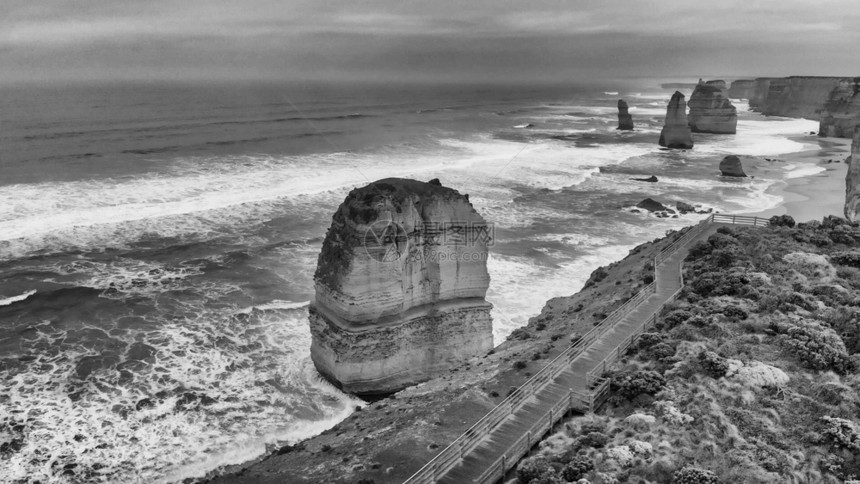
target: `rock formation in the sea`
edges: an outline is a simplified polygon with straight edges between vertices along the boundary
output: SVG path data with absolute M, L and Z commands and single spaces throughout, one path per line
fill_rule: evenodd
M 637 181 L 653 183 L 655 183 L 659 181 L 657 177 L 653 175 L 647 178 L 632 178 L 632 180 Z
M 860 125 L 854 130 L 852 148 L 848 171 L 846 177 L 846 198 L 844 212 L 847 219 L 854 222 L 860 222 Z
M 628 104 L 623 100 L 618 100 L 618 130 L 632 130 L 634 129 L 632 117 L 628 111 Z
M 651 212 L 658 212 L 669 211 L 669 209 L 661 203 L 654 200 L 650 198 L 647 198 L 637 204 L 636 207 L 642 209 L 647 210 Z
M 685 96 L 677 90 L 673 95 L 667 107 L 667 112 L 664 125 L 659 140 L 660 146 L 671 148 L 680 148 L 687 149 L 693 147 L 693 143 L 690 129 L 687 118 Z
M 384 395 L 448 372 L 453 366 L 492 349 L 491 304 L 484 299 L 488 287 L 487 248 L 493 233 L 465 196 L 453 189 L 444 187 L 436 179 L 429 183 L 391 177 L 351 191 L 334 215 L 323 245 L 314 278 L 316 293 L 309 310 L 312 339 L 311 357 L 321 374 L 345 391 L 363 396 Z
M 728 134 L 736 134 L 737 118 L 737 111 L 724 92 L 725 81 L 709 81 L 708 83 L 700 82 L 693 91 L 689 101 L 689 111 L 688 120 L 690 128 L 693 132 Z
M 837 87 L 832 90 L 821 114 L 819 136 L 836 137 L 851 137 L 856 126 L 860 125 L 860 77 L 842 80 Z
M 820 116 L 825 104 L 834 88 L 846 79 L 842 77 L 827 77 L 793 76 L 784 78 L 762 78 L 756 79 L 753 93 L 750 99 L 750 107 L 766 115 L 781 116 L 819 120 Z
M 736 80 L 731 83 L 729 90 L 729 97 L 733 99 L 750 99 L 754 91 L 755 81 L 753 80 Z
M 694 206 L 682 201 L 677 201 L 676 204 L 676 208 L 679 212 L 683 214 L 696 212 L 696 208 Z
M 737 177 L 748 177 L 743 170 L 742 164 L 738 156 L 730 155 L 723 158 L 719 165 L 719 167 L 722 176 Z

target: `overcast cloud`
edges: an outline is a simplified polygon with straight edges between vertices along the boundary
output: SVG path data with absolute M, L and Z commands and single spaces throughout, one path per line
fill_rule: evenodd
M 435 0 L 413 1 L 137 0 L 4 0 L 0 20 L 0 81 L 35 81 L 81 79 L 303 79 L 463 81 L 559 81 L 600 77 L 747 75 L 860 75 L 860 61 L 855 48 L 860 44 L 860 12 L 850 0 L 723 0 L 719 2 L 587 0 L 577 1 Z

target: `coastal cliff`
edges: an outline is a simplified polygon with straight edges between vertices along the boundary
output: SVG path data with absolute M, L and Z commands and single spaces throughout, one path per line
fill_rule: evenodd
M 667 112 L 659 140 L 659 145 L 670 148 L 688 149 L 693 147 L 693 143 L 690 129 L 687 118 L 685 96 L 677 90 L 673 95 L 667 107 Z
M 633 130 L 634 128 L 632 117 L 629 113 L 628 109 L 628 104 L 623 100 L 618 100 L 618 130 Z
M 725 81 L 709 81 L 706 83 L 700 82 L 693 91 L 689 101 L 689 109 L 688 122 L 692 132 L 730 134 L 736 133 L 737 121 L 737 110 L 726 96 Z
M 756 78 L 753 92 L 750 98 L 750 107 L 766 115 L 792 117 L 819 120 L 822 110 L 831 93 L 845 78 L 841 77 L 827 77 L 794 76 L 783 78 Z
M 852 136 L 855 127 L 860 125 L 860 77 L 843 80 L 832 90 L 821 114 L 819 132 L 820 136 L 848 138 Z
M 731 83 L 729 90 L 729 97 L 733 99 L 750 99 L 754 91 L 755 85 L 755 80 L 736 80 Z
M 344 391 L 363 396 L 387 394 L 446 372 L 453 366 L 492 348 L 491 305 L 483 300 L 490 282 L 486 266 L 489 228 L 464 195 L 438 184 L 402 179 L 384 179 L 352 191 L 334 215 L 323 245 L 314 279 L 316 294 L 309 311 L 312 338 L 311 357 L 319 372 Z
M 849 168 L 846 177 L 846 196 L 844 214 L 849 221 L 860 222 L 860 125 L 854 131 Z

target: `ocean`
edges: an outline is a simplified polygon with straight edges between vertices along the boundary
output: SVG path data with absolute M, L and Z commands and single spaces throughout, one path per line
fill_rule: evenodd
M 469 196 L 476 208 L 496 229 L 488 265 L 496 344 L 539 312 L 548 299 L 578 292 L 593 269 L 625 256 L 632 247 L 699 220 L 700 214 L 661 219 L 633 207 L 647 196 L 670 205 L 681 200 L 705 210 L 738 213 L 770 209 L 783 201 L 767 189 L 788 178 L 813 174 L 824 168 L 773 161 L 748 171 L 752 179 L 719 178 L 718 163 L 727 154 L 769 157 L 806 148 L 790 138 L 818 130 L 815 121 L 761 117 L 739 101 L 738 135 L 696 134 L 693 151 L 660 150 L 657 141 L 671 92 L 642 81 L 588 86 L 447 86 L 220 84 L 160 84 L 7 86 L 0 88 L 0 483 L 174 482 L 257 457 L 281 444 L 293 443 L 329 428 L 364 404 L 321 379 L 310 360 L 307 316 L 317 255 L 335 209 L 351 189 L 384 177 L 435 178 Z M 637 131 L 616 132 L 618 98 L 628 101 Z M 655 174 L 659 183 L 633 181 Z

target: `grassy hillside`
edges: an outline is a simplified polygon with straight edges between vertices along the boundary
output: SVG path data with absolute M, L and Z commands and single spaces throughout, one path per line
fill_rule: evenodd
M 518 481 L 525 483 L 589 482 L 676 483 L 845 482 L 860 478 L 860 227 L 836 218 L 795 226 L 790 217 L 776 217 L 769 228 L 726 227 L 693 248 L 685 264 L 686 285 L 679 299 L 662 314 L 657 324 L 611 372 L 612 394 L 607 404 L 595 415 L 573 419 L 542 443 L 539 453 L 519 464 Z

